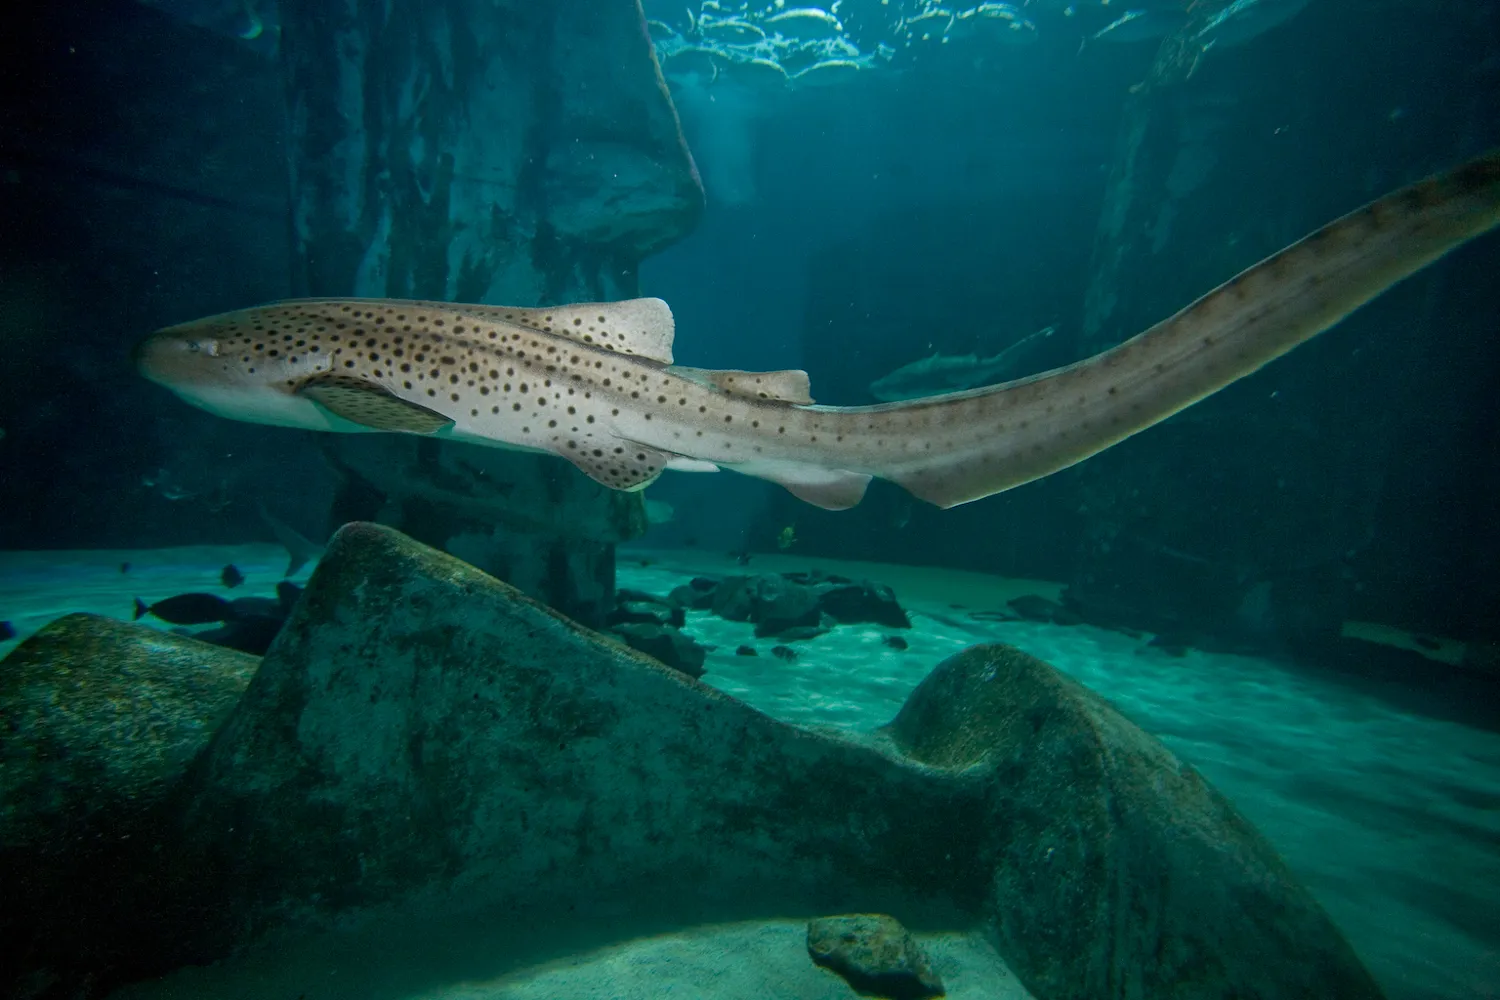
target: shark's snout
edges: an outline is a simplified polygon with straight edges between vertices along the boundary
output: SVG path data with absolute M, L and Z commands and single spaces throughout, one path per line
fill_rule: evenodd
M 177 328 L 168 328 L 150 335 L 138 343 L 132 351 L 131 360 L 135 368 L 145 377 L 160 384 L 171 385 L 177 380 L 191 376 L 202 369 L 206 360 L 219 356 L 219 346 L 216 340 L 181 333 Z
M 133 349 L 130 360 L 142 376 L 174 393 L 180 400 L 220 416 L 256 423 L 324 430 L 346 430 L 351 428 L 332 425 L 329 416 L 294 390 L 299 380 L 327 368 L 329 356 L 314 349 L 288 354 L 287 340 L 299 348 L 306 345 L 283 333 L 278 340 L 240 319 L 240 314 L 228 314 L 160 330 L 141 340 Z

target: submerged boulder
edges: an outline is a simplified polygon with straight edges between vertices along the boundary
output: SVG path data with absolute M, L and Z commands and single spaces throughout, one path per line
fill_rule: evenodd
M 62 986 L 103 969 L 155 970 L 161 960 L 160 935 L 185 918 L 162 900 L 173 895 L 174 883 L 193 875 L 174 866 L 172 804 L 191 766 L 248 685 L 261 661 L 250 655 L 146 627 L 88 614 L 72 614 L 50 623 L 13 650 L 0 665 L 0 873 L 6 905 L 0 909 L 0 934 L 7 959 L 0 963 L 0 996 L 45 996 L 47 983 Z M 143 948 L 151 959 L 144 967 L 133 964 Z
M 885 914 L 856 914 L 812 920 L 808 925 L 807 948 L 814 962 L 839 974 L 861 995 L 883 997 L 893 1000 L 924 1000 L 945 995 L 944 983 L 931 967 L 930 959 L 899 921 Z
M 638 937 L 642 926 L 743 920 L 784 912 L 889 913 L 927 926 L 984 931 L 1034 992 L 1051 1000 L 1145 995 L 1186 998 L 1375 998 L 1379 993 L 1327 918 L 1255 832 L 1187 767 L 1085 690 L 1039 661 L 1004 646 L 976 647 L 939 666 L 882 736 L 849 737 L 787 725 L 580 626 L 467 565 L 378 525 L 352 524 L 338 532 L 282 633 L 211 744 L 195 760 L 154 840 L 133 869 L 93 873 L 87 891 L 109 896 L 120 880 L 152 884 L 154 894 L 133 897 L 130 964 L 87 970 L 115 981 L 218 958 L 269 933 L 345 926 L 393 912 L 416 927 L 435 915 L 515 913 L 518 931 L 541 926 L 566 939 Z M 87 969 L 92 952 L 77 944 L 72 970 Z M 93 935 L 123 934 L 119 926 L 94 925 Z
M 688 583 L 675 587 L 669 595 L 668 599 L 683 608 L 693 610 L 708 610 L 712 607 L 719 584 L 719 580 L 703 577 L 694 577 Z
M 763 634 L 773 634 L 781 629 L 801 625 L 816 624 L 818 620 L 817 595 L 811 588 L 787 579 L 779 574 L 730 577 L 720 583 L 715 593 L 711 609 L 716 615 L 729 620 L 755 623 L 765 630 Z
M 609 631 L 631 647 L 692 678 L 703 676 L 707 650 L 693 638 L 668 625 L 651 622 L 625 622 L 611 626 Z
M 236 703 L 259 665 L 258 658 L 188 638 L 91 614 L 70 614 L 45 626 L 8 655 L 0 672 L 0 715 L 5 725 L 0 763 L 0 848 L 36 847 L 55 839 L 60 829 L 79 831 L 121 822 L 121 811 L 136 814 L 160 804 L 178 786 L 189 765 Z
M 886 732 L 908 757 L 951 773 L 987 775 L 986 809 L 995 827 L 985 844 L 991 864 L 986 910 L 1003 954 L 1034 994 L 1050 998 L 1152 997 L 1209 998 L 1380 997 L 1380 991 L 1332 922 L 1261 835 L 1191 767 L 1085 687 L 1034 657 L 1004 645 L 975 646 L 945 661 L 918 687 Z
M 756 623 L 756 636 L 767 637 L 795 633 L 795 638 L 808 638 L 833 628 L 836 624 L 873 623 L 896 627 L 910 627 L 910 621 L 889 586 L 857 580 L 811 572 L 731 576 L 719 582 L 694 580 L 691 589 L 677 588 L 672 597 L 690 607 L 706 607 L 724 619 Z
M 819 587 L 819 608 L 841 624 L 872 623 L 898 628 L 911 628 L 910 619 L 898 603 L 893 590 L 889 586 L 868 581 L 858 581 Z
M 628 623 L 639 624 L 654 624 L 680 629 L 686 622 L 685 608 L 669 599 L 661 598 L 645 592 L 626 589 L 616 591 L 614 609 L 607 615 L 605 621 L 609 627 Z

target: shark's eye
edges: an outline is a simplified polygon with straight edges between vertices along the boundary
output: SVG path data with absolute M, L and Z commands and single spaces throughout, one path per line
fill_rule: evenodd
M 219 353 L 217 341 L 211 340 L 194 340 L 186 342 L 186 347 L 190 352 L 199 353 L 203 353 L 211 357 L 217 357 Z

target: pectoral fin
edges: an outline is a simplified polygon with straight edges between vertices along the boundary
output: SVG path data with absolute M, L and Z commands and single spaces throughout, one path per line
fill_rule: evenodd
M 402 399 L 383 387 L 354 376 L 325 374 L 309 378 L 297 388 L 296 393 L 317 403 L 337 416 L 373 430 L 425 434 L 433 434 L 450 426 L 454 423 L 450 418 L 418 404 Z

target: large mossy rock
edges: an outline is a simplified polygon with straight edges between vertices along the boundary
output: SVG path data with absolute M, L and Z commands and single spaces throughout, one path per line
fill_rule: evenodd
M 317 924 L 378 904 L 504 907 L 557 919 L 613 908 L 679 919 L 730 919 L 760 913 L 890 910 L 936 919 L 991 922 L 1009 959 L 1041 997 L 1375 997 L 1379 993 L 1335 928 L 1259 835 L 1190 769 L 1087 691 L 1038 660 L 1006 647 L 976 647 L 940 665 L 891 726 L 887 748 L 787 726 L 584 629 L 468 566 L 377 526 L 349 525 L 336 538 L 295 614 L 206 760 L 190 832 L 218 870 L 255 874 L 220 887 L 229 910 L 255 927 L 272 927 L 291 913 Z
M 190 767 L 244 691 L 261 661 L 244 653 L 96 615 L 72 614 L 53 622 L 19 645 L 0 665 L 0 913 L 0 934 L 7 958 L 0 964 L 0 996 L 27 996 L 84 973 L 131 964 L 138 949 L 159 950 L 160 937 L 174 933 L 184 914 L 157 903 L 173 896 L 173 882 L 181 877 L 162 848 L 176 837 L 172 803 Z
M 987 916 L 998 936 L 1000 950 L 1037 996 L 1051 998 L 1207 998 L 1378 997 L 1379 990 L 1331 921 L 1260 834 L 1197 772 L 1079 683 L 1014 647 L 975 646 L 943 662 L 918 688 L 886 731 L 909 758 L 952 772 L 985 777 L 989 835 L 984 846 L 990 863 Z
M 784 725 L 615 641 L 588 630 L 470 566 L 381 526 L 353 523 L 336 534 L 296 610 L 202 766 L 188 834 L 208 870 L 241 873 L 216 889 L 227 909 L 253 927 L 272 927 L 294 911 L 310 923 L 333 922 L 357 908 L 384 904 L 507 907 L 539 919 L 618 909 L 674 919 L 732 919 L 750 914 L 915 906 L 931 898 L 951 912 L 956 891 L 967 911 L 982 903 L 982 862 L 970 851 L 948 853 L 934 845 L 980 838 L 977 786 L 934 781 L 928 771 L 849 741 Z
M 0 675 L 0 714 L 5 726 L 0 764 L 0 849 L 34 848 L 56 842 L 60 830 L 80 831 L 121 822 L 121 812 L 137 814 L 161 804 L 177 786 L 189 765 L 240 698 L 259 664 L 259 658 L 176 635 L 91 614 L 70 614 L 47 625 L 6 656 Z
M 883 735 L 855 737 L 791 727 L 580 626 L 467 565 L 378 525 L 349 524 L 335 536 L 302 599 L 233 711 L 178 787 L 171 829 L 156 838 L 157 859 L 127 878 L 158 878 L 163 890 L 135 916 L 157 931 L 114 981 L 227 954 L 274 931 L 320 930 L 393 914 L 418 925 L 430 916 L 514 914 L 517 941 L 545 927 L 553 958 L 561 941 L 639 936 L 645 928 L 795 915 L 885 911 L 922 928 L 985 929 L 1040 998 L 1375 998 L 1380 994 L 1336 930 L 1260 837 L 1186 767 L 1094 697 L 1041 662 L 1003 646 L 976 647 L 940 665 Z

